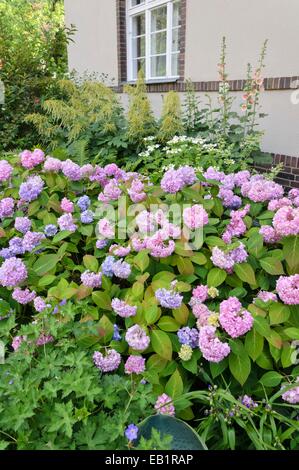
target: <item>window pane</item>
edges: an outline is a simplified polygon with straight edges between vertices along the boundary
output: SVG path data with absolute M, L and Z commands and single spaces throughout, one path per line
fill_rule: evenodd
M 137 36 L 144 35 L 145 33 L 145 14 L 143 14 L 133 17 L 133 36 Z
M 156 33 L 152 34 L 151 39 L 151 53 L 152 55 L 157 54 L 162 54 L 166 53 L 167 43 L 167 39 L 166 32 L 159 32 L 161 33 Z
M 145 0 L 131 0 L 131 5 L 132 7 L 146 3 L 145 2 Z
M 172 52 L 176 52 L 179 51 L 179 33 L 180 29 L 178 28 L 174 28 L 172 32 Z
M 179 74 L 179 55 L 178 53 L 176 54 L 172 54 L 172 76 L 178 76 Z
M 166 75 L 166 55 L 162 55 L 164 56 L 160 56 L 152 57 L 151 60 L 151 75 L 153 78 L 156 77 L 165 77 Z
M 173 6 L 173 27 L 179 26 L 180 22 L 179 19 L 180 21 L 179 15 L 180 17 L 180 6 L 179 2 L 175 2 Z
M 133 59 L 133 79 L 137 79 L 138 75 L 138 73 L 141 69 L 145 74 L 145 58 L 140 58 L 142 59 Z
M 163 30 L 167 28 L 167 6 L 163 7 L 165 6 L 152 10 L 151 15 L 151 31 L 153 32 Z
M 141 36 L 133 39 L 133 58 L 136 58 L 145 57 L 145 36 Z

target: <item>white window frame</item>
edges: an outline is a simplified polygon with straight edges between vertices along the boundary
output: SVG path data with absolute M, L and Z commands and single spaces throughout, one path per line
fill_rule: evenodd
M 141 5 L 132 6 L 132 0 L 126 0 L 126 13 L 127 35 L 127 80 L 130 82 L 135 82 L 136 78 L 133 74 L 133 18 L 141 13 L 145 13 L 145 78 L 146 82 L 161 82 L 170 80 L 174 81 L 178 79 L 180 75 L 172 75 L 172 56 L 173 15 L 173 7 L 175 0 L 147 0 Z M 167 25 L 166 68 L 166 76 L 152 77 L 151 74 L 151 53 L 150 49 L 151 45 L 151 11 L 162 6 L 167 6 Z M 178 55 L 181 51 L 177 51 Z

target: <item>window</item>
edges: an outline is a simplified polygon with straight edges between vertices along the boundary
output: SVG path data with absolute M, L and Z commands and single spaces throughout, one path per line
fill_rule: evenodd
M 180 21 L 180 0 L 127 0 L 127 39 L 128 55 L 127 53 L 128 81 L 136 80 L 140 69 L 144 71 L 146 80 L 173 79 L 178 78 L 179 74 L 179 58 L 180 50 L 179 45 Z

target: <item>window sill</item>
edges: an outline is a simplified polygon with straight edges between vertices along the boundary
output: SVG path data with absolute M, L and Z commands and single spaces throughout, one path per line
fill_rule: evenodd
M 170 78 L 162 78 L 147 80 L 145 80 L 145 84 L 147 85 L 158 84 L 176 83 L 179 79 L 179 77 L 174 77 Z M 121 85 L 133 85 L 137 83 L 137 80 L 133 80 L 129 81 L 121 82 Z

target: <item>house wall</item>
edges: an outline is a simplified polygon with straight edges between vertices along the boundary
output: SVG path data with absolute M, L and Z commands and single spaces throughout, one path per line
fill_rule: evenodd
M 260 50 L 265 39 L 269 40 L 264 73 L 266 89 L 261 98 L 262 112 L 269 114 L 261 123 L 261 129 L 265 131 L 262 146 L 263 150 L 279 155 L 275 161 L 281 161 L 280 155 L 295 157 L 299 157 L 299 91 L 293 88 L 299 88 L 299 65 L 298 61 L 299 39 L 298 29 L 299 7 L 299 0 L 181 0 L 184 5 L 183 23 L 186 17 L 186 27 L 184 63 L 184 78 L 193 80 L 202 102 L 206 101 L 204 92 L 208 91 L 216 102 L 218 85 L 217 65 L 219 61 L 220 49 L 222 37 L 226 36 L 227 46 L 227 71 L 232 82 L 237 108 L 242 101 L 242 88 L 248 62 L 257 65 Z M 121 65 L 124 61 L 125 47 L 119 42 L 125 28 L 125 16 L 120 17 L 120 12 L 124 12 L 125 0 L 65 0 L 66 14 L 66 21 L 77 26 L 78 31 L 75 37 L 75 44 L 69 45 L 69 57 L 70 69 L 74 68 L 81 72 L 86 70 L 109 74 L 116 79 L 121 93 L 123 76 Z M 164 91 L 171 89 L 179 90 L 182 100 L 184 95 L 184 83 L 171 84 L 149 85 L 148 90 L 156 115 L 160 113 Z M 288 182 L 293 181 L 299 186 L 299 176 L 294 174 L 287 164 Z M 122 101 L 126 104 L 126 97 L 122 96 Z
M 74 42 L 70 44 L 68 49 L 69 61 L 69 69 L 78 71 L 81 74 L 87 71 L 93 73 L 103 74 L 108 74 L 111 84 L 114 78 L 117 84 L 118 78 L 118 63 L 117 40 L 117 21 L 116 0 L 65 0 L 65 12 L 66 22 L 68 25 L 73 24 L 77 27 L 77 31 L 74 37 Z

